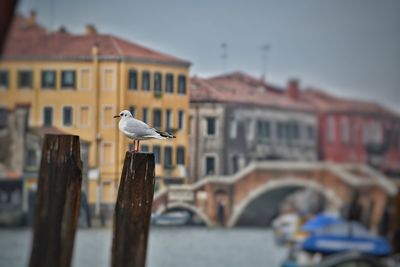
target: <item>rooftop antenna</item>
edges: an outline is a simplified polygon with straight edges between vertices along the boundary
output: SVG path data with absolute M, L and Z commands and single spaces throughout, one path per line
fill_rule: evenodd
M 270 46 L 269 44 L 265 44 L 261 46 L 262 58 L 262 67 L 261 80 L 264 81 L 266 80 L 267 76 L 267 70 L 268 56 L 268 52 L 269 52 L 271 47 Z
M 221 56 L 223 68 L 223 72 L 226 72 L 227 62 L 228 57 L 227 50 L 228 46 L 226 42 L 225 42 L 221 43 L 221 45 L 222 52 Z
M 54 0 L 50 0 L 50 6 L 49 4 L 50 12 L 50 30 L 51 32 L 54 31 Z

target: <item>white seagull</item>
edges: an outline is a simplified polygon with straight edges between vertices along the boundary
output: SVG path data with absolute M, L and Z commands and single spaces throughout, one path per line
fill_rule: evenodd
M 119 125 L 119 129 L 124 135 L 133 140 L 134 149 L 133 152 L 139 152 L 139 144 L 140 140 L 157 139 L 165 139 L 176 138 L 175 136 L 167 132 L 163 132 L 151 127 L 142 121 L 133 118 L 132 114 L 127 110 L 122 110 L 119 114 L 114 116 L 114 118 L 120 118 Z M 137 140 L 137 146 L 135 145 Z

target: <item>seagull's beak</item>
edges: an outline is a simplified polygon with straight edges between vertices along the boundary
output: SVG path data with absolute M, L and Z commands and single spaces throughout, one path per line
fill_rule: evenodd
M 113 118 L 119 118 L 120 116 L 121 115 L 117 115 L 113 116 Z

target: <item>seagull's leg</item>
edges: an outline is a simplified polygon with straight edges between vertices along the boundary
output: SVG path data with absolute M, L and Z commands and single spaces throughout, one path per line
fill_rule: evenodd
M 133 146 L 133 152 L 135 152 L 135 144 L 136 146 L 135 141 L 134 139 L 132 140 Z M 132 152 L 131 148 L 130 150 L 129 148 L 129 152 Z
M 140 148 L 139 143 L 140 141 L 138 139 L 137 146 L 137 152 L 139 152 Z

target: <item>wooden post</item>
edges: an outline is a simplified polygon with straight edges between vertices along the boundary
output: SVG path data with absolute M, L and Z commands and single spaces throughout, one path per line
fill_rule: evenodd
M 144 267 L 145 265 L 148 236 L 152 205 L 154 189 L 155 175 L 155 165 L 154 154 L 146 153 L 142 153 L 126 152 L 115 210 L 113 228 L 112 261 L 111 267 Z
M 33 242 L 29 266 L 34 267 L 52 266 L 69 267 L 71 262 L 74 240 L 79 213 L 82 176 L 82 164 L 80 158 L 80 142 L 78 136 L 66 135 L 46 135 L 43 146 L 41 162 L 38 181 L 38 190 L 36 195 L 34 221 L 33 238 Z

